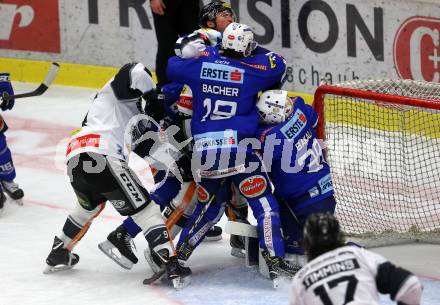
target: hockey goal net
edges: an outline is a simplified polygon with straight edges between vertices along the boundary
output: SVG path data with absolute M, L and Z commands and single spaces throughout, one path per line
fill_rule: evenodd
M 347 234 L 362 238 L 362 243 L 367 246 L 376 246 L 419 241 L 440 243 L 440 84 L 409 80 L 365 80 L 348 82 L 335 85 L 322 85 L 315 92 L 314 107 L 320 116 L 317 128 L 320 139 L 324 139 L 327 147 L 327 156 L 332 172 L 337 203 L 336 214 Z

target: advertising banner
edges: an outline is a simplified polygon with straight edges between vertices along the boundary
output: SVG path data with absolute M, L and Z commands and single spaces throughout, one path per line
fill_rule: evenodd
M 333 83 L 355 79 L 408 78 L 440 82 L 440 64 L 440 6 L 437 2 L 401 0 L 353 0 L 349 1 L 337 0 L 229 0 L 239 17 L 239 21 L 250 25 L 255 33 L 259 44 L 284 56 L 290 73 L 286 87 L 291 90 L 312 93 L 316 87 L 324 82 Z M 0 57 L 7 57 L 44 60 L 56 60 L 62 62 L 118 67 L 127 62 L 139 60 L 153 70 L 157 47 L 151 10 L 147 0 L 124 1 L 120 0 L 5 0 L 0 2 Z
M 56 53 L 60 53 L 60 23 L 58 5 L 58 0 L 33 1 L 21 0 L 5 0 L 0 2 L 0 49 L 7 49 L 45 52 Z

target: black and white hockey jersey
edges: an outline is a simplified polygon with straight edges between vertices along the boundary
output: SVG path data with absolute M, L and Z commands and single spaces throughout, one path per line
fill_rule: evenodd
M 370 251 L 354 246 L 344 246 L 328 252 L 314 259 L 304 266 L 295 276 L 292 283 L 289 300 L 289 305 L 326 305 L 361 304 L 380 305 L 379 293 L 390 294 L 391 299 L 407 304 L 415 305 L 420 303 L 421 285 L 417 277 L 404 269 L 395 266 L 381 256 Z
M 86 152 L 93 152 L 118 158 L 124 160 L 127 158 L 126 142 L 132 139 L 126 139 L 127 135 L 126 129 L 130 119 L 137 115 L 142 113 L 141 100 L 141 96 L 156 87 L 149 71 L 142 63 L 132 63 L 124 66 L 118 72 L 97 94 L 83 122 L 83 127 L 72 133 L 67 147 L 66 156 L 66 161 L 79 153 Z

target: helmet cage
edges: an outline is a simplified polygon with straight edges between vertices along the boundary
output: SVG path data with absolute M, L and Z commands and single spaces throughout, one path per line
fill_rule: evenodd
M 269 90 L 262 93 L 256 105 L 260 116 L 263 122 L 267 124 L 276 124 L 284 122 L 287 118 L 293 111 L 293 103 L 292 99 L 288 96 L 288 92 L 284 90 Z
M 251 29 L 246 25 L 238 23 L 230 23 L 226 28 L 223 33 L 222 42 L 222 50 L 230 50 L 245 57 L 250 56 L 257 46 L 257 43 L 254 38 L 254 35 Z

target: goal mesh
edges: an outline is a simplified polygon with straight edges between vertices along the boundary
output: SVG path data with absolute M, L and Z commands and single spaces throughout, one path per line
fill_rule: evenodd
M 440 84 L 409 80 L 366 80 L 347 82 L 332 86 L 325 85 L 318 88 L 315 94 L 314 106 L 320 116 L 318 127 L 319 138 L 325 139 L 328 161 L 331 167 L 337 203 L 336 214 L 347 234 L 360 237 L 366 246 L 374 246 L 416 241 L 432 242 L 439 243 L 440 235 Z

